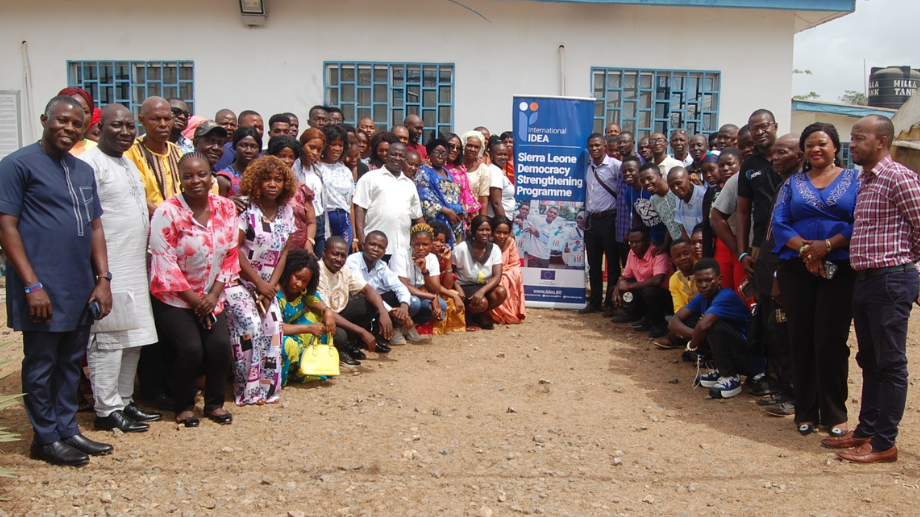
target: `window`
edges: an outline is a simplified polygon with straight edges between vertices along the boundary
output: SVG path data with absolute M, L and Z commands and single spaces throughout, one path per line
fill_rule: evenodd
M 139 116 L 141 103 L 149 96 L 161 96 L 166 98 L 179 97 L 188 104 L 190 112 L 194 113 L 194 62 L 188 61 L 68 61 L 68 85 L 82 88 L 91 93 L 98 108 L 113 103 L 120 103 L 131 109 L 135 116 Z
M 454 64 L 341 62 L 325 62 L 325 101 L 327 105 L 338 106 L 343 112 L 345 122 L 354 125 L 362 118 L 371 117 L 380 128 L 402 124 L 407 115 L 415 114 L 421 117 L 426 127 L 421 142 L 426 142 L 440 131 L 451 132 L 453 126 Z
M 841 142 L 841 153 L 840 153 L 842 165 L 845 168 L 849 168 L 851 169 L 856 167 L 851 158 L 850 151 L 850 142 Z
M 720 73 L 713 71 L 683 71 L 631 69 L 592 67 L 593 93 L 596 99 L 594 130 L 603 133 L 606 125 L 614 122 L 620 125 L 623 131 L 631 131 L 637 139 L 659 132 L 668 136 L 672 129 L 683 128 L 691 135 L 702 132 L 709 133 L 718 130 L 718 118 L 720 87 Z

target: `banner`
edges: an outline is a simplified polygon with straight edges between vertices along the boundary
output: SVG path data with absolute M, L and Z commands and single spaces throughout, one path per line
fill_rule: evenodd
M 513 104 L 514 161 L 516 198 L 518 206 L 513 218 L 513 230 L 522 260 L 526 303 L 527 307 L 581 309 L 586 303 L 584 230 L 585 172 L 589 157 L 586 148 L 587 137 L 592 133 L 595 100 L 591 98 L 515 96 Z

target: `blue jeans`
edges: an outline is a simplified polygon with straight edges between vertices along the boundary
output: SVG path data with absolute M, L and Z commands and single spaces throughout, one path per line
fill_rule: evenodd
M 338 209 L 325 212 L 329 220 L 330 230 L 331 236 L 338 236 L 344 238 L 348 245 L 349 251 L 351 248 L 353 237 L 353 233 L 349 216 L 349 213 L 344 210 Z
M 430 301 L 428 300 L 422 300 L 416 296 L 412 296 L 409 308 L 409 313 L 416 325 L 421 325 L 433 319 L 433 313 Z M 442 318 L 447 309 L 447 305 L 444 299 L 440 297 L 438 297 L 442 313 Z
M 326 214 L 316 217 L 316 224 L 317 224 L 315 236 L 315 243 L 313 247 L 315 256 L 319 259 L 321 259 L 323 255 L 323 250 L 325 246 L 325 242 L 326 238 L 325 233 L 325 222 Z

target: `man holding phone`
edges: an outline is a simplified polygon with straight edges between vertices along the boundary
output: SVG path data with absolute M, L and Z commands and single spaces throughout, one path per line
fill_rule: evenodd
M 90 305 L 98 303 L 98 315 L 105 318 L 112 306 L 105 238 L 100 217 L 102 213 L 92 168 L 69 153 L 84 131 L 84 114 L 79 103 L 69 96 L 51 98 L 41 118 L 43 133 L 40 142 L 25 147 L 0 161 L 0 242 L 12 266 L 7 273 L 7 304 L 8 326 L 23 333 L 22 387 L 26 394 L 24 403 L 35 433 L 31 447 L 31 456 L 53 464 L 77 466 L 87 463 L 90 455 L 103 455 L 112 451 L 112 446 L 91 441 L 81 434 L 75 419 L 81 359 L 86 349 L 93 317 Z

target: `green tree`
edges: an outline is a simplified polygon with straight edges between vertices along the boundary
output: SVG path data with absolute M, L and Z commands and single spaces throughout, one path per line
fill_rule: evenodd
M 792 98 L 795 100 L 814 100 L 819 98 L 820 96 L 819 94 L 813 91 L 812 90 L 809 94 L 803 95 L 796 95 Z
M 866 95 L 861 92 L 850 90 L 845 90 L 845 93 L 839 97 L 839 101 L 847 104 L 864 106 L 868 104 Z

